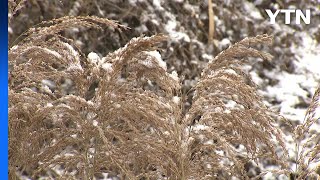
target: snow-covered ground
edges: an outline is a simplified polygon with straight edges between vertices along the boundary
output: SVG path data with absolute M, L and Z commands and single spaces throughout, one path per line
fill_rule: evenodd
M 275 79 L 279 82 L 272 86 L 268 86 L 262 91 L 260 91 L 266 99 L 275 100 L 280 104 L 274 105 L 269 104 L 270 106 L 279 110 L 280 115 L 281 115 L 289 120 L 294 124 L 301 124 L 304 122 L 308 106 L 309 105 L 316 90 L 319 85 L 320 79 L 320 46 L 309 34 L 302 32 L 297 35 L 302 37 L 303 43 L 300 45 L 295 47 L 291 47 L 298 61 L 294 61 L 295 68 L 293 74 L 285 71 L 279 71 L 279 69 L 274 69 L 271 71 L 265 70 L 266 76 L 271 79 Z M 296 144 L 292 135 L 285 132 L 286 147 L 288 148 L 289 158 L 294 161 L 297 155 L 296 150 Z M 320 123 L 319 118 L 317 122 L 310 127 L 311 132 L 320 134 Z M 275 177 L 269 172 L 263 179 L 275 179 Z M 315 162 L 310 164 L 309 168 L 314 168 L 320 165 L 320 163 Z M 294 172 L 296 169 L 296 164 L 291 161 L 291 168 Z M 270 170 L 275 168 L 271 166 L 267 166 L 266 169 Z M 289 179 L 286 177 L 281 175 L 280 179 Z M 316 117 L 320 118 L 319 114 L 320 112 L 316 112 Z M 256 82 L 264 81 L 260 79 Z M 320 111 L 319 107 L 316 111 Z
M 306 33 L 301 33 L 301 36 L 303 36 L 303 44 L 297 47 L 292 47 L 294 52 L 296 52 L 296 56 L 298 60 L 293 62 L 295 66 L 295 72 L 290 74 L 290 73 L 282 71 L 283 72 L 277 72 L 277 70 L 269 71 L 265 70 L 266 75 L 270 78 L 278 80 L 278 84 L 274 86 L 270 86 L 266 88 L 265 94 L 268 98 L 275 99 L 280 102 L 280 114 L 292 120 L 300 121 L 302 123 L 306 112 L 306 108 L 300 108 L 295 106 L 303 100 L 309 100 L 305 103 L 310 103 L 311 98 L 313 95 L 318 85 L 320 78 L 320 45 L 317 45 L 315 40 Z

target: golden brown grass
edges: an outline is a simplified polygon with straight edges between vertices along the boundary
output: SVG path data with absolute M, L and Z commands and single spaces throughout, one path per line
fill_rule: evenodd
M 117 175 L 122 179 L 229 179 L 233 176 L 243 179 L 249 178 L 244 167 L 246 163 L 268 157 L 286 169 L 285 157 L 286 151 L 281 132 L 277 127 L 270 111 L 263 104 L 255 89 L 254 83 L 242 68 L 243 58 L 252 57 L 270 60 L 270 54 L 256 50 L 257 45 L 271 43 L 272 37 L 265 35 L 245 39 L 235 44 L 215 57 L 203 71 L 200 79 L 194 89 L 194 94 L 191 107 L 187 112 L 183 111 L 184 101 L 182 97 L 180 80 L 175 73 L 168 73 L 166 68 L 156 55 L 157 46 L 168 38 L 163 35 L 133 38 L 123 47 L 100 59 L 87 58 L 74 46 L 72 41 L 61 36 L 60 32 L 71 27 L 101 28 L 107 25 L 115 29 L 124 28 L 113 21 L 96 17 L 64 17 L 43 23 L 24 34 L 25 37 L 9 50 L 9 175 L 11 179 L 18 178 L 23 173 L 35 179 L 41 176 L 69 179 L 92 179 L 102 173 Z M 310 115 L 302 129 L 307 130 L 310 124 L 314 123 L 314 117 Z M 315 148 L 311 155 L 319 154 L 319 148 Z M 309 115 L 314 109 L 312 104 Z M 235 147 L 242 147 L 242 151 Z M 281 149 L 280 154 L 277 148 Z

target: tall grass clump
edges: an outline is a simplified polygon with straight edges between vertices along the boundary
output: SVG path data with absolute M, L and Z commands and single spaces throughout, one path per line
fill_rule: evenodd
M 305 179 L 309 178 L 320 179 L 320 131 L 319 127 L 320 117 L 320 85 L 316 91 L 313 97 L 310 105 L 306 113 L 303 123 L 295 128 L 295 133 L 294 131 L 295 136 L 297 156 L 296 161 L 297 166 L 293 177 L 297 179 Z
M 166 64 L 162 59 L 157 47 L 168 39 L 165 35 L 143 36 L 131 39 L 125 46 L 100 58 L 96 53 L 90 53 L 87 57 L 74 45 L 73 41 L 62 36 L 64 30 L 71 27 L 96 28 L 117 31 L 126 28 L 113 21 L 96 17 L 74 17 L 70 16 L 43 22 L 21 35 L 9 51 L 9 175 L 12 180 L 25 176 L 35 179 L 41 177 L 69 179 L 90 179 L 101 177 L 103 173 L 123 179 L 228 179 L 235 177 L 242 179 L 249 179 L 245 166 L 249 162 L 257 162 L 266 158 L 272 160 L 282 168 L 287 169 L 285 161 L 286 152 L 282 134 L 276 124 L 272 113 L 265 107 L 256 91 L 254 84 L 243 68 L 246 58 L 251 57 L 271 60 L 270 54 L 257 50 L 257 46 L 271 43 L 272 38 L 267 35 L 261 35 L 240 41 L 219 54 L 211 61 L 203 71 L 200 79 L 193 89 L 194 93 L 191 107 L 185 112 L 180 80 L 176 72 L 168 73 Z M 306 131 L 315 120 L 313 115 L 312 104 L 306 123 L 301 128 Z M 319 153 L 318 145 L 309 154 Z

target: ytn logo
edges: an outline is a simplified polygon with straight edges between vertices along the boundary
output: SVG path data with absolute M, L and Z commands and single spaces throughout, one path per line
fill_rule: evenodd
M 285 24 L 291 24 L 291 14 L 295 14 L 295 18 L 296 24 L 300 24 L 302 18 L 305 24 L 310 24 L 311 16 L 310 9 L 307 9 L 305 14 L 301 11 L 303 10 L 288 9 L 284 9 L 278 10 L 273 13 L 270 9 L 266 9 L 265 11 L 266 11 L 270 19 L 270 23 L 272 24 L 276 24 L 275 23 L 276 18 L 279 13 L 279 12 L 284 13 L 285 17 Z

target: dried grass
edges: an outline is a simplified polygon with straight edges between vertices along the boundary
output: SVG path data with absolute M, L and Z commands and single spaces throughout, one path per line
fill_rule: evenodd
M 214 37 L 214 27 L 215 29 L 214 20 L 214 13 L 212 7 L 212 0 L 208 0 L 208 9 L 209 25 L 208 41 L 208 42 L 212 42 L 212 41 Z
M 182 97 L 180 80 L 175 73 L 168 73 L 166 68 L 154 54 L 158 44 L 166 41 L 167 37 L 163 35 L 133 38 L 123 47 L 100 59 L 85 58 L 72 42 L 58 33 L 69 27 L 80 26 L 91 28 L 99 28 L 106 25 L 116 29 L 123 27 L 112 21 L 95 17 L 65 17 L 42 23 L 37 27 L 28 31 L 25 38 L 9 50 L 9 174 L 11 179 L 19 177 L 22 173 L 34 179 L 44 176 L 52 178 L 79 179 L 92 179 L 102 173 L 109 173 L 124 179 L 228 179 L 234 176 L 244 179 L 249 178 L 244 165 L 251 161 L 257 162 L 262 158 L 270 158 L 286 169 L 284 159 L 286 152 L 281 133 L 275 124 L 271 113 L 263 104 L 255 89 L 254 83 L 242 68 L 243 58 L 252 57 L 270 60 L 270 54 L 254 49 L 258 44 L 271 44 L 271 36 L 263 35 L 245 39 L 228 48 L 211 61 L 203 71 L 201 77 L 196 86 L 191 108 L 185 113 L 183 109 L 185 101 Z M 310 120 L 306 120 L 305 129 L 314 122 L 313 115 Z M 320 153 L 317 149 L 310 154 Z M 277 151 L 280 146 L 281 154 Z M 312 107 L 309 113 L 313 112 Z
M 303 124 L 299 125 L 295 128 L 295 133 L 297 152 L 297 166 L 295 174 L 295 179 L 305 179 L 310 176 L 314 176 L 315 177 L 320 178 L 319 167 L 320 169 L 320 131 L 316 126 L 320 121 L 320 85 L 314 95 L 311 103 L 306 113 L 305 118 Z

